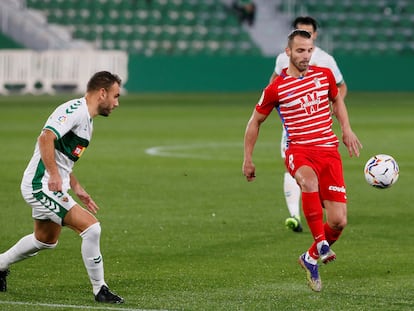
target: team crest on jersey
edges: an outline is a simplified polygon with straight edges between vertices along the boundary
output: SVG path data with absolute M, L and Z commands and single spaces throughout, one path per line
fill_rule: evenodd
M 308 94 L 305 96 L 301 98 L 300 97 L 301 106 L 306 112 L 309 116 L 310 115 L 318 111 L 319 110 L 319 106 L 320 100 L 317 92 L 313 92 L 313 93 Z
M 73 155 L 79 158 L 81 157 L 86 148 L 86 147 L 79 145 L 78 144 L 72 152 Z
M 317 78 L 316 77 L 313 81 L 316 87 L 319 88 L 321 87 L 321 84 L 319 79 Z

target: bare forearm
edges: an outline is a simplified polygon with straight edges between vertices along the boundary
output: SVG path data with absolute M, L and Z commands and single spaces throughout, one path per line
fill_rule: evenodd
M 244 160 L 247 161 L 252 161 L 253 150 L 257 140 L 259 132 L 259 125 L 256 123 L 252 122 L 252 120 L 250 120 L 246 128 L 244 140 Z
M 83 190 L 83 189 L 78 180 L 72 172 L 70 175 L 70 186 L 72 190 L 76 193 L 77 193 L 81 190 Z
M 333 107 L 335 115 L 341 127 L 342 134 L 342 138 L 343 142 L 347 148 L 350 156 L 354 155 L 359 156 L 362 145 L 358 138 L 352 130 L 351 127 L 346 107 L 342 99 L 338 95 L 338 99 L 333 103 Z
M 78 197 L 86 207 L 88 210 L 94 214 L 96 214 L 99 209 L 97 205 L 91 197 L 85 190 L 81 185 L 73 173 L 71 173 L 70 176 L 70 184 L 73 191 Z
M 258 113 L 254 111 L 247 125 L 245 133 L 244 142 L 244 155 L 243 166 L 242 170 L 245 177 L 246 175 L 247 181 L 253 181 L 255 178 L 255 167 L 252 159 L 254 147 L 256 143 L 259 133 L 260 125 L 265 120 L 267 116 Z

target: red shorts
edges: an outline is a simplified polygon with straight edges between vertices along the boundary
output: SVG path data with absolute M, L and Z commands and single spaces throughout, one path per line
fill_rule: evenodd
M 347 203 L 346 190 L 343 174 L 342 161 L 337 148 L 303 147 L 290 146 L 286 151 L 285 164 L 290 174 L 294 176 L 298 168 L 305 165 L 311 167 L 316 172 L 319 183 L 319 191 L 322 202 L 324 200 Z

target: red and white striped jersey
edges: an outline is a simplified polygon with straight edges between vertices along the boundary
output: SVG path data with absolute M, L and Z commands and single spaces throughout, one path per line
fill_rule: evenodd
M 313 66 L 309 66 L 308 72 L 305 76 L 298 78 L 290 76 L 286 73 L 287 68 L 283 69 L 282 73 L 271 83 L 265 89 L 256 107 L 256 111 L 269 116 L 274 107 L 277 109 L 283 124 L 288 134 L 288 144 L 306 146 L 336 147 L 339 143 L 338 139 L 332 129 L 332 122 L 330 101 L 338 95 L 338 91 L 334 77 L 330 69 Z

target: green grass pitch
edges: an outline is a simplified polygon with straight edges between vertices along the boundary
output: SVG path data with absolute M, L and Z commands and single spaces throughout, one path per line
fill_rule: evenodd
M 287 214 L 282 189 L 283 164 L 280 158 L 279 144 L 281 128 L 277 113 L 273 113 L 262 127 L 254 158 L 257 170 L 257 180 L 248 184 L 242 175 L 243 139 L 246 123 L 259 96 L 259 93 L 169 94 L 124 95 L 120 98 L 121 106 L 108 118 L 96 117 L 94 135 L 90 146 L 73 171 L 101 208 L 98 214 L 102 227 L 101 247 L 105 263 L 106 280 L 111 288 L 125 298 L 126 304 L 119 306 L 103 306 L 94 302 L 89 282 L 80 256 L 80 238 L 69 229 L 64 229 L 57 248 L 12 266 L 8 292 L 0 294 L 0 310 L 9 310 L 190 310 L 414 310 L 414 276 L 413 263 L 414 211 L 412 190 L 414 177 L 414 105 L 412 93 L 350 93 L 346 99 L 352 125 L 364 145 L 360 158 L 350 158 L 341 145 L 348 193 L 348 226 L 340 240 L 334 247 L 338 261 L 320 268 L 324 288 L 321 293 L 314 293 L 307 286 L 304 272 L 297 263 L 297 258 L 311 244 L 311 236 L 306 225 L 302 234 L 291 233 L 283 225 Z M 32 230 L 31 211 L 20 196 L 20 179 L 33 150 L 35 139 L 52 109 L 73 96 L 63 95 L 55 97 L 16 96 L 0 98 L 1 183 L 0 194 L 0 253 Z M 363 168 L 369 157 L 379 153 L 388 153 L 395 157 L 400 166 L 400 179 L 391 189 L 381 190 L 370 187 L 364 180 Z

